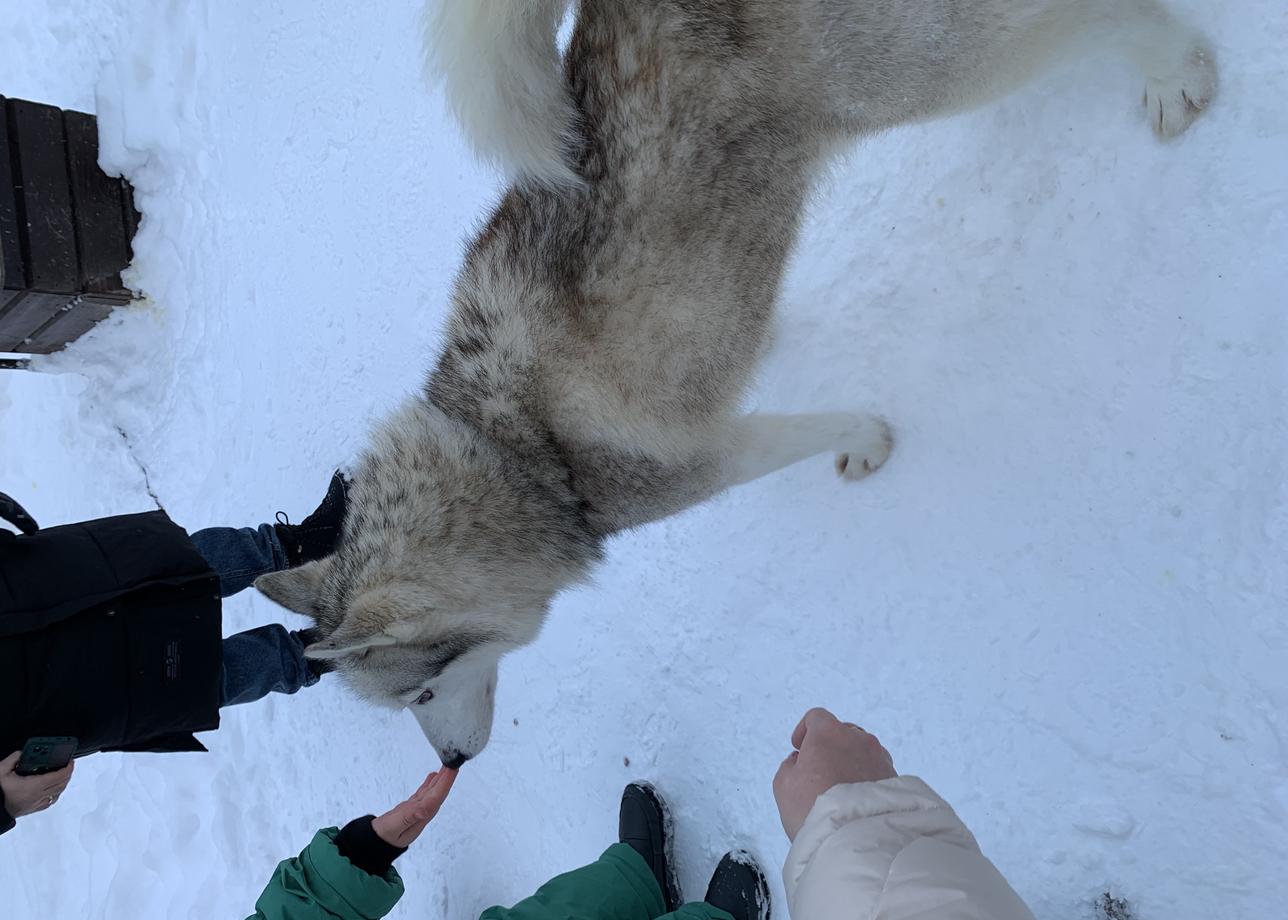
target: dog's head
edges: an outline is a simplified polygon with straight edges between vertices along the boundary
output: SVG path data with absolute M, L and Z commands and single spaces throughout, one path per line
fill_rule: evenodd
M 332 557 L 259 578 L 255 587 L 286 608 L 314 617 L 324 638 L 305 649 L 308 658 L 329 660 L 359 694 L 380 705 L 410 708 L 445 765 L 458 765 L 481 752 L 490 737 L 498 662 L 505 653 L 535 640 L 555 593 L 584 576 L 599 549 L 558 500 L 517 466 L 517 459 L 421 402 L 387 424 L 355 474 L 340 542 Z

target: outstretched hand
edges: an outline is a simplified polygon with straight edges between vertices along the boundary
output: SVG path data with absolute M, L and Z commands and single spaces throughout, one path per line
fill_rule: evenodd
M 457 770 L 444 769 L 430 774 L 415 793 L 408 799 L 374 820 L 371 827 L 381 839 L 393 846 L 405 848 L 415 841 L 437 814 L 445 801 L 456 779 Z

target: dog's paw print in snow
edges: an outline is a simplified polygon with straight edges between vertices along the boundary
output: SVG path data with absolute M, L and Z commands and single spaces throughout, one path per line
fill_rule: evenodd
M 866 478 L 882 466 L 890 456 L 893 448 L 893 436 L 890 427 L 884 420 L 874 417 L 865 419 L 858 436 L 859 442 L 853 449 L 836 454 L 835 467 L 839 476 L 848 481 L 856 481 Z
M 1156 135 L 1164 140 L 1176 137 L 1187 129 L 1203 112 L 1215 97 L 1218 80 L 1214 54 L 1206 45 L 1195 44 L 1186 55 L 1179 59 L 1172 74 L 1147 78 L 1143 101 L 1147 116 Z

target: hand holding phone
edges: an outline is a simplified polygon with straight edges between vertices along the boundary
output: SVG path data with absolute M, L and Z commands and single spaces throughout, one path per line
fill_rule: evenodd
M 72 740 L 71 753 L 77 748 L 74 739 L 58 739 L 64 743 L 57 745 L 45 745 L 51 739 L 32 739 L 27 746 L 33 748 L 29 759 L 28 768 L 51 770 L 28 775 L 19 774 L 18 767 L 26 751 L 15 751 L 0 762 L 0 792 L 3 796 L 4 809 L 12 818 L 19 818 L 45 810 L 54 804 L 70 782 L 74 768 L 70 752 L 62 768 L 57 768 L 57 760 L 63 757 L 67 740 Z
M 65 768 L 72 761 L 78 746 L 78 739 L 74 737 L 58 736 L 56 737 L 35 737 L 28 740 L 23 749 L 15 769 L 18 776 L 37 776 L 57 772 Z

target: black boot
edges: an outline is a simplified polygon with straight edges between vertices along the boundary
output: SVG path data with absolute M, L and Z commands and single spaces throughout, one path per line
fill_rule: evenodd
M 725 911 L 736 920 L 770 920 L 771 914 L 768 883 L 758 864 L 748 853 L 739 851 L 730 853 L 723 857 L 712 878 L 705 899 L 706 903 Z
M 283 513 L 278 515 L 279 523 L 273 526 L 287 558 L 289 568 L 293 568 L 308 562 L 323 558 L 332 553 L 338 540 L 346 509 L 349 483 L 338 470 L 332 477 L 328 491 L 319 507 L 298 525 L 291 525 Z
M 644 859 L 656 879 L 663 894 L 667 914 L 676 911 L 681 903 L 681 893 L 671 865 L 671 841 L 665 807 L 655 790 L 647 784 L 634 783 L 627 786 L 622 796 L 619 820 L 619 842 L 627 844 Z
M 306 659 L 307 668 L 314 677 L 320 679 L 321 676 L 334 670 L 335 666 L 333 661 L 328 659 Z M 316 627 L 309 627 L 293 634 L 305 649 L 323 638 L 320 630 Z

